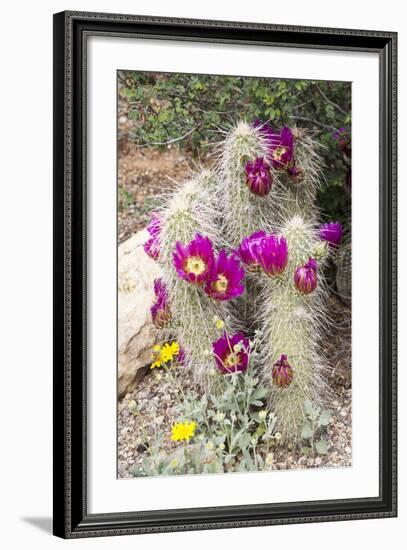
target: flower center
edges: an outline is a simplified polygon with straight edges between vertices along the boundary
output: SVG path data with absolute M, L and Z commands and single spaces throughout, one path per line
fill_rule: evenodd
M 212 286 L 214 290 L 220 293 L 225 293 L 228 287 L 228 279 L 222 274 L 218 275 L 218 279 L 214 282 Z
M 240 355 L 233 352 L 226 357 L 226 358 L 224 362 L 227 368 L 228 367 L 233 367 L 240 364 L 241 360 L 242 359 L 238 356 Z
M 185 265 L 185 271 L 188 273 L 192 273 L 195 275 L 200 275 L 205 271 L 207 267 L 206 264 L 201 257 L 197 256 L 191 256 L 186 260 Z
M 279 146 L 281 147 L 278 147 L 274 150 L 273 155 L 272 154 L 274 160 L 281 160 L 281 159 L 283 155 L 286 151 L 286 147 L 285 147 Z

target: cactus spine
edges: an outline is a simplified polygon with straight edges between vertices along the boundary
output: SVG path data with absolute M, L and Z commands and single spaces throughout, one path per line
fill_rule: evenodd
M 273 189 L 268 195 L 260 197 L 252 193 L 246 185 L 245 165 L 247 161 L 262 157 L 267 157 L 268 151 L 267 142 L 261 135 L 259 130 L 244 122 L 240 122 L 226 136 L 220 147 L 219 164 L 219 183 L 217 200 L 223 223 L 221 228 L 227 243 L 230 247 L 237 247 L 243 238 L 265 227 L 270 219 L 270 214 L 275 208 L 276 203 L 273 194 Z
M 308 132 L 295 128 L 292 133 L 296 136 L 295 145 L 295 165 L 301 175 L 299 181 L 287 174 L 275 182 L 275 194 L 278 198 L 278 208 L 276 212 L 277 216 L 275 222 L 281 226 L 287 220 L 295 216 L 299 216 L 309 221 L 317 222 L 319 213 L 315 203 L 316 195 L 318 189 L 321 183 L 322 161 L 318 151 L 321 147 L 312 137 Z
M 226 330 L 232 334 L 236 328 L 259 329 L 262 334 L 263 346 L 256 366 L 270 383 L 270 398 L 271 406 L 278 419 L 280 431 L 291 441 L 299 441 L 304 417 L 303 405 L 306 398 L 316 405 L 321 404 L 328 390 L 323 373 L 323 358 L 320 348 L 320 337 L 328 322 L 325 310 L 326 287 L 320 269 L 329 250 L 319 239 L 315 230 L 318 213 L 315 203 L 316 193 L 321 180 L 321 162 L 316 144 L 309 134 L 296 130 L 295 161 L 300 177 L 294 178 L 287 168 L 283 170 L 270 169 L 273 180 L 271 190 L 263 196 L 255 195 L 247 186 L 246 162 L 268 157 L 270 144 L 259 129 L 240 121 L 226 136 L 218 148 L 220 152 L 214 173 L 203 172 L 180 186 L 171 197 L 161 215 L 160 256 L 169 296 L 173 327 L 192 367 L 196 383 L 207 388 L 206 372 L 214 365 L 210 347 L 218 336 L 213 320 L 216 316 L 227 322 Z M 174 267 L 172 255 L 177 241 L 186 244 L 199 233 L 210 238 L 215 248 L 237 248 L 244 238 L 259 230 L 284 235 L 288 245 L 288 264 L 284 274 L 271 278 L 262 273 L 246 273 L 246 293 L 230 303 L 213 301 L 196 286 L 180 279 Z M 301 294 L 294 284 L 294 274 L 297 267 L 305 265 L 311 257 L 318 261 L 318 285 L 311 294 Z M 288 357 L 288 369 L 292 368 L 293 376 L 284 387 L 273 384 L 272 368 L 283 355 Z
M 295 441 L 299 439 L 304 418 L 303 405 L 306 398 L 315 404 L 320 404 L 326 389 L 323 373 L 322 361 L 318 344 L 321 332 L 326 321 L 324 314 L 325 287 L 320 274 L 318 276 L 318 285 L 316 290 L 308 295 L 301 294 L 294 285 L 294 273 L 297 266 L 305 264 L 318 244 L 312 225 L 306 222 L 301 217 L 294 217 L 281 230 L 288 243 L 289 259 L 287 268 L 283 276 L 277 279 L 265 279 L 263 288 L 259 318 L 263 333 L 264 351 L 261 358 L 262 375 L 270 381 L 270 400 L 278 421 L 280 430 L 285 437 Z M 287 387 L 279 387 L 272 384 L 272 368 L 282 354 L 286 355 L 294 373 L 293 382 Z
M 351 300 L 352 288 L 351 282 L 352 278 L 352 265 L 351 242 L 348 242 L 343 244 L 336 259 L 337 270 L 336 275 L 336 284 L 337 290 L 341 299 L 344 303 L 349 305 Z
M 214 244 L 220 241 L 216 222 L 216 213 L 211 205 L 210 192 L 213 182 L 213 176 L 207 171 L 203 171 L 190 180 L 180 185 L 170 198 L 161 214 L 162 226 L 160 237 L 160 259 L 162 266 L 163 276 L 170 298 L 171 326 L 186 354 L 186 363 L 193 368 L 193 378 L 196 383 L 204 386 L 209 368 L 213 366 L 211 347 L 216 335 L 215 326 L 213 320 L 215 316 L 224 319 L 226 315 L 225 307 L 211 300 L 196 286 L 180 279 L 177 274 L 173 264 L 173 254 L 177 241 L 186 244 L 194 238 L 197 233 L 208 236 Z

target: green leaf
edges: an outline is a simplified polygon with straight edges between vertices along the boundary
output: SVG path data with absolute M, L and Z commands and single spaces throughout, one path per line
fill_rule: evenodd
M 327 410 L 325 410 L 321 412 L 321 413 L 318 420 L 318 425 L 321 426 L 325 426 L 329 425 L 331 417 L 331 411 Z
M 302 427 L 301 436 L 304 439 L 308 439 L 312 438 L 314 433 L 313 432 L 311 425 L 307 420 Z
M 320 454 L 327 454 L 328 448 L 328 442 L 325 440 L 321 440 L 317 442 L 316 441 L 315 448 L 319 455 Z
M 269 390 L 265 387 L 264 386 L 260 386 L 253 392 L 252 397 L 253 399 L 260 400 L 264 399 L 268 394 Z
M 309 452 L 310 454 L 311 448 L 307 446 L 303 446 L 301 450 L 302 454 L 308 456 Z
M 241 472 L 246 471 L 246 460 L 243 458 L 240 462 L 239 467 L 239 471 Z
M 238 438 L 237 442 L 240 448 L 243 449 L 247 448 L 250 444 L 251 439 L 250 434 L 246 433 L 245 433 L 239 438 Z
M 260 420 L 259 417 L 258 412 L 251 411 L 249 414 L 250 414 L 251 419 L 258 423 L 264 422 L 262 421 L 264 420 Z
M 304 402 L 304 409 L 306 414 L 310 416 L 312 416 L 313 412 L 313 406 L 310 400 L 308 399 L 307 398 Z

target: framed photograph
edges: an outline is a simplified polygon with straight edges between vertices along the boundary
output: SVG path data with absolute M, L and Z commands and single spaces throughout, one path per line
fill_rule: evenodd
M 397 515 L 396 304 L 396 33 L 75 12 L 54 14 L 54 535 L 66 538 L 390 517 Z

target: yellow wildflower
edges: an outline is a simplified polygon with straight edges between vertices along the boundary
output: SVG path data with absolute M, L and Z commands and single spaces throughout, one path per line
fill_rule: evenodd
M 156 368 L 161 366 L 161 361 L 159 357 L 151 364 L 150 369 Z M 154 358 L 153 355 L 152 358 Z
M 151 354 L 151 358 L 153 361 L 150 367 L 151 369 L 155 368 L 160 367 L 162 363 L 161 350 L 161 346 L 156 344 L 153 348 L 153 353 Z
M 184 422 L 178 422 L 173 425 L 172 430 L 171 439 L 174 441 L 188 441 L 194 436 L 196 428 L 196 422 L 192 421 L 193 422 L 188 422 L 182 423 Z
M 167 362 L 172 361 L 174 357 L 174 356 L 178 356 L 180 348 L 179 343 L 175 341 L 171 343 L 172 344 L 166 343 L 161 349 L 160 356 L 162 361 Z
M 150 367 L 151 369 L 162 366 L 165 363 L 172 361 L 175 357 L 179 355 L 180 351 L 180 347 L 178 342 L 174 341 L 170 343 L 166 343 L 162 346 L 156 344 L 153 348 L 153 352 L 151 358 L 153 361 Z

